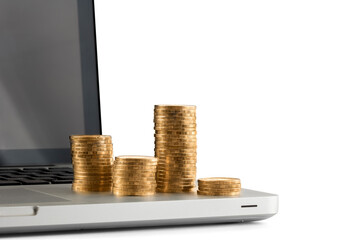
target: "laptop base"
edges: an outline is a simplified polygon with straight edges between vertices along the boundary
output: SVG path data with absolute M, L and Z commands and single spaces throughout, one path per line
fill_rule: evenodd
M 141 227 L 198 224 L 229 222 L 241 222 L 263 220 L 276 214 L 278 209 L 278 196 L 276 195 L 246 189 L 242 189 L 240 196 L 232 197 L 219 197 L 199 196 L 195 194 L 157 194 L 153 196 L 141 197 L 117 197 L 110 194 L 80 194 L 72 192 L 70 184 L 57 185 L 8 186 L 0 188 L 0 233 L 12 233 L 94 229 Z

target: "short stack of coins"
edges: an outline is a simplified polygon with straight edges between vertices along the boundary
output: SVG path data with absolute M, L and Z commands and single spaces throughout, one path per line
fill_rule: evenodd
M 113 170 L 113 194 L 119 196 L 146 196 L 155 194 L 156 190 L 156 180 L 155 178 L 157 162 L 157 158 L 153 157 L 143 156 L 119 156 L 115 158 Z
M 111 192 L 112 184 L 112 174 L 113 152 L 112 136 L 98 135 L 72 135 L 70 137 L 72 161 L 74 172 L 74 179 L 72 187 L 73 191 L 78 192 Z
M 155 105 L 154 113 L 155 145 L 155 155 L 158 159 L 157 176 L 156 174 L 157 186 L 157 192 L 172 193 L 179 193 L 192 192 L 195 190 L 196 180 L 197 143 L 196 130 L 196 106 L 172 105 Z
M 217 196 L 235 196 L 240 194 L 241 188 L 241 184 L 240 179 L 236 178 L 213 177 L 212 177 L 210 178 L 204 178 L 198 179 L 198 189 L 197 193 L 200 195 Z

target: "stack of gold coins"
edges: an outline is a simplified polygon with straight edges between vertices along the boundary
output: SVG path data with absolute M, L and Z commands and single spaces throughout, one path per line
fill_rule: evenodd
M 200 195 L 219 196 L 231 196 L 240 195 L 241 185 L 240 179 L 236 178 L 213 177 L 212 177 L 210 178 L 204 178 L 198 179 L 198 189 L 197 193 Z
M 156 188 L 156 182 L 155 178 L 157 162 L 157 158 L 153 157 L 143 156 L 117 156 L 115 160 L 113 171 L 113 194 L 119 196 L 141 196 L 154 195 Z
M 110 192 L 112 187 L 112 174 L 113 152 L 113 148 L 111 136 L 99 135 L 72 135 L 70 137 L 72 160 L 74 171 L 74 179 L 72 187 L 73 191 L 78 192 Z
M 197 145 L 196 130 L 196 106 L 162 105 L 156 105 L 154 110 L 155 136 L 155 155 L 158 159 L 157 176 L 156 174 L 157 186 L 157 192 L 176 193 L 191 192 L 195 191 L 196 175 Z

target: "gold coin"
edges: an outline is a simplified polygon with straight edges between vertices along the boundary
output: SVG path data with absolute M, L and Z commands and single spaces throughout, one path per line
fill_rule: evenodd
M 196 170 L 196 161 L 192 162 L 185 163 L 181 163 L 180 161 L 176 162 L 172 162 L 174 163 L 166 162 L 162 162 L 158 164 L 157 169 L 157 170 L 162 169 L 167 170 L 165 169 L 171 170 L 178 169 L 179 171 L 190 170 Z
M 117 177 L 112 180 L 115 182 L 126 182 L 131 183 L 135 182 L 142 183 L 148 183 L 155 182 L 155 176 L 151 177 L 147 177 L 137 178 L 129 177 L 131 178 L 127 177 Z
M 120 173 L 115 175 L 114 173 L 114 177 L 123 178 L 150 178 L 155 176 L 155 170 L 154 172 L 146 174 L 138 173 L 140 174 L 132 173 Z
M 173 115 L 167 114 L 155 114 L 153 119 L 154 123 L 196 123 L 196 114 L 171 114 Z
M 172 146 L 183 145 L 195 146 L 197 145 L 197 141 L 195 140 L 189 140 L 181 139 L 183 140 L 177 139 L 172 140 L 170 139 L 155 139 L 154 143 L 157 145 L 162 146 L 168 146 L 168 145 Z
M 155 120 L 154 123 L 154 130 L 166 130 L 179 131 L 183 131 L 189 129 L 188 131 L 196 131 L 196 125 L 197 127 L 196 120 L 173 121 Z
M 215 196 L 236 196 L 240 195 L 240 192 L 236 192 L 220 193 L 207 192 L 199 191 L 198 189 L 197 194 L 200 195 Z
M 164 181 L 162 182 L 169 181 L 177 181 L 190 182 L 194 182 L 195 180 L 196 175 L 195 174 L 191 175 L 177 175 L 176 173 L 169 175 L 165 175 L 164 173 L 160 173 L 160 171 L 157 175 L 157 182 L 159 182 Z
M 129 155 L 124 155 L 122 156 L 117 156 L 116 159 L 131 160 L 137 160 L 152 161 L 156 161 L 156 157 L 150 156 L 137 156 L 133 155 L 135 156 Z
M 181 117 L 183 116 L 188 117 L 186 116 L 196 117 L 196 111 L 192 110 L 164 110 L 156 109 L 158 110 L 154 110 L 153 114 L 155 115 L 153 116 L 171 116 L 169 117 L 176 116 Z
M 178 136 L 182 134 L 177 134 L 178 132 L 182 133 L 183 132 L 194 132 L 194 130 L 197 134 L 197 130 L 196 126 L 160 126 L 156 125 L 154 128 L 154 131 L 156 135 L 163 135 Z M 185 135 L 187 134 L 183 134 L 181 135 Z
M 157 154 L 158 158 L 160 158 L 164 159 L 173 157 L 184 158 L 189 158 L 196 159 L 197 157 L 197 153 L 166 153 L 162 152 L 160 153 L 156 153 L 156 156 Z M 159 162 L 161 161 L 163 160 L 159 160 Z
M 113 181 L 112 178 L 107 178 L 91 177 L 74 177 L 73 183 L 74 182 L 84 181 L 89 182 L 111 182 Z
M 112 171 L 103 171 L 99 172 L 90 170 L 91 171 L 84 170 L 81 170 L 74 172 L 74 175 L 79 176 L 107 176 L 112 175 Z
M 166 145 L 167 144 L 196 144 L 197 140 L 196 138 L 192 139 L 178 138 L 161 138 L 155 137 L 155 141 L 153 142 L 160 144 Z
M 197 149 L 196 146 L 194 147 L 179 148 L 175 149 L 168 149 L 167 147 L 163 146 L 156 146 L 156 144 L 154 149 L 155 153 L 164 153 L 169 154 L 186 153 L 197 153 Z
M 114 160 L 110 157 L 102 158 L 83 158 L 73 157 L 72 159 L 73 163 L 86 164 L 108 164 L 112 162 Z
M 72 190 L 75 192 L 87 193 L 94 192 L 110 192 L 112 191 L 111 186 L 109 189 L 108 187 L 104 188 L 98 188 L 92 189 L 84 188 L 72 187 Z
M 72 145 L 71 148 L 72 151 L 86 151 L 84 152 L 89 151 L 113 151 L 113 147 L 112 146 L 110 147 L 96 146 L 92 145 L 90 146 L 86 146 Z
M 85 154 L 75 153 L 77 154 L 72 154 L 72 158 L 81 159 L 96 159 L 107 158 L 111 158 L 111 159 L 113 158 L 113 154 L 111 153 L 97 154 L 91 153 L 93 154 Z
M 241 186 L 239 185 L 222 186 L 204 186 L 198 185 L 199 190 L 213 190 L 218 191 L 216 190 L 220 191 L 230 189 L 230 190 L 235 189 L 241 189 Z
M 147 161 L 149 162 L 141 161 L 136 161 L 128 160 L 130 161 L 116 159 L 115 161 L 115 165 L 124 166 L 128 166 L 126 165 L 131 166 L 135 165 L 142 166 L 151 166 L 156 165 L 157 161 Z
M 156 193 L 154 192 L 139 192 L 141 193 L 135 192 L 131 192 L 117 191 L 113 191 L 113 194 L 116 196 L 148 196 L 153 195 Z
M 203 193 L 216 194 L 220 194 L 235 193 L 240 193 L 240 189 L 226 190 L 221 191 L 217 191 L 205 189 L 199 189 L 197 190 Z
M 121 183 L 129 185 L 150 185 L 155 183 L 155 180 L 154 179 L 148 180 L 144 181 L 146 180 L 136 181 L 138 180 L 133 180 L 131 181 L 127 179 L 122 180 L 118 179 L 113 179 L 113 182 L 116 183 Z
M 94 169 L 96 167 L 102 168 L 109 167 L 110 169 L 111 165 L 111 162 L 80 162 L 73 161 L 73 164 L 74 168 L 81 169 L 79 168 L 85 169 L 89 168 L 90 169 Z
M 113 184 L 113 188 L 116 189 L 130 189 L 137 190 L 135 189 L 144 190 L 150 190 L 155 188 L 156 186 L 156 184 L 150 184 L 136 185 L 124 183 L 118 182 L 114 182 Z
M 113 166 L 114 170 L 125 171 L 138 171 L 136 172 L 143 171 L 152 171 L 157 168 L 156 167 L 157 165 L 150 166 L 134 165 L 115 165 Z
M 95 172 L 91 173 L 85 172 L 75 172 L 74 174 L 74 178 L 98 178 L 96 179 L 105 178 L 112 178 L 112 174 L 111 172 L 105 173 L 100 173 L 96 174 Z
M 90 138 L 88 139 L 70 139 L 70 143 L 74 143 L 89 144 L 112 144 L 112 139 L 110 138 L 91 139 Z
M 194 185 L 196 176 L 164 176 L 158 175 L 156 181 L 159 184 L 171 183 L 184 184 L 190 184 Z
M 121 188 L 113 187 L 112 191 L 113 189 L 114 193 L 115 191 L 120 192 L 133 192 L 142 193 L 151 192 L 155 192 L 156 188 L 139 189 L 135 189 Z
M 103 165 L 107 166 L 111 166 L 113 161 L 111 158 L 99 159 L 83 159 L 73 158 L 72 161 L 73 165 L 78 164 L 78 166 L 80 166 L 85 165 L 83 166 L 90 165 L 98 165 L 99 167 Z
M 194 189 L 195 191 L 196 188 L 194 184 L 188 184 L 184 185 L 176 184 L 161 184 L 157 185 L 157 188 L 160 189 L 184 189 L 182 190 L 189 189 L 187 190 L 192 189 Z
M 174 163 L 185 164 L 189 163 L 189 164 L 198 162 L 197 161 L 197 157 L 195 156 L 176 156 L 166 155 L 168 156 L 160 157 L 158 164 L 159 165 L 163 163 Z
M 151 191 L 155 190 L 156 186 L 156 184 L 150 185 L 125 185 L 117 183 L 114 183 L 113 185 L 113 189 L 120 190 L 129 190 L 146 191 Z
M 188 187 L 195 186 L 195 182 L 186 182 L 178 180 L 164 180 L 158 179 L 157 184 L 158 187 L 164 187 L 168 186 L 179 187 Z
M 157 164 L 157 169 L 163 169 L 163 168 L 167 169 L 167 168 L 171 169 L 178 168 L 179 170 L 192 169 L 196 168 L 196 160 L 194 161 L 174 161 L 172 162 L 164 160 L 165 161 L 159 162 L 158 166 Z
M 185 180 L 183 179 L 157 179 L 157 184 L 158 186 L 172 184 L 176 184 L 176 186 L 195 186 L 195 181 L 190 179 Z
M 199 187 L 203 186 L 206 187 L 222 188 L 222 187 L 226 188 L 227 187 L 237 187 L 241 186 L 241 183 L 235 183 L 237 182 L 233 183 L 231 182 L 223 183 L 219 183 L 203 182 L 198 182 Z
M 112 187 L 112 183 L 111 182 L 102 184 L 91 184 L 79 183 L 73 182 L 72 186 L 74 187 L 72 188 L 82 188 L 93 189 L 106 188 L 110 188 Z
M 109 135 L 70 135 L 69 138 L 72 139 L 107 139 L 112 137 Z
M 181 107 L 183 106 L 175 108 L 173 107 L 155 107 L 154 109 L 154 113 L 159 112 L 196 112 L 196 107 Z
M 157 109 L 196 109 L 196 105 L 176 105 L 162 104 L 161 104 L 154 105 L 154 108 Z
M 95 182 L 94 181 L 84 182 L 74 181 L 73 184 L 74 186 L 79 187 L 98 187 L 111 186 L 112 184 L 111 180 L 110 182 L 103 182 L 95 184 Z
M 176 149 L 185 149 L 183 148 L 191 149 L 195 149 L 197 148 L 197 144 L 170 144 L 156 143 L 156 147 L 159 148 L 165 148 L 169 150 Z
M 170 152 L 178 150 L 185 150 L 185 149 L 189 151 L 196 151 L 197 149 L 197 144 L 185 144 L 181 146 L 179 145 L 173 145 L 157 143 L 155 146 L 155 152 L 157 149 L 170 151 Z
M 186 175 L 192 174 L 196 174 L 196 168 L 186 168 L 174 167 L 170 167 L 166 168 L 165 167 L 161 168 L 158 168 L 157 170 L 157 174 L 161 174 L 159 173 L 166 174 L 172 174 L 176 175 L 183 174 L 183 175 L 188 174 Z
M 163 165 L 162 167 L 160 164 L 157 168 L 157 172 L 161 171 L 174 172 L 196 172 L 196 166 L 195 164 L 189 165 L 174 165 L 176 164 L 171 165 L 167 164 L 169 165 Z
M 141 162 L 128 161 L 128 162 L 120 160 L 115 160 L 115 161 L 114 165 L 117 166 L 132 167 L 136 166 L 145 167 L 153 168 L 151 167 L 156 166 L 157 162 L 158 161 L 154 162 L 145 162 L 139 161 Z
M 78 148 L 91 149 L 96 148 L 109 149 L 113 149 L 113 145 L 112 143 L 106 144 L 91 143 L 87 144 L 81 143 L 72 143 L 71 146 L 71 148 Z
M 168 130 L 173 131 L 196 131 L 196 127 L 197 125 L 195 120 L 189 121 L 190 120 L 184 121 L 171 121 L 155 120 L 154 123 L 154 130 L 157 131 L 164 131 Z
M 239 191 L 242 189 L 238 187 L 236 188 L 221 188 L 223 189 L 215 188 L 198 188 L 199 191 L 208 192 L 232 192 Z
M 190 166 L 195 165 L 197 164 L 197 160 L 196 157 L 190 157 L 186 158 L 180 157 L 163 157 L 165 158 L 161 158 L 161 159 L 157 165 L 158 166 L 168 166 L 172 165 L 183 166 Z
M 157 117 L 190 117 L 196 117 L 196 111 L 156 111 L 155 109 L 154 114 L 154 116 Z
M 167 132 L 172 133 L 171 131 L 166 130 L 161 132 L 165 132 L 163 133 L 158 133 L 154 134 L 155 139 L 160 140 L 170 140 L 174 141 L 176 140 L 180 141 L 185 140 L 189 141 L 190 140 L 194 141 L 198 139 L 197 138 L 196 134 L 167 134 Z M 187 131 L 190 132 L 195 132 L 193 131 Z M 178 130 L 174 131 L 175 132 Z
M 116 187 L 111 188 L 114 190 L 112 191 L 121 191 L 128 192 L 126 191 L 147 192 L 152 192 L 156 190 L 156 188 L 155 187 L 149 188 L 130 188 Z
M 98 165 L 94 166 L 82 165 L 75 165 L 77 164 L 73 165 L 73 168 L 74 172 L 79 171 L 84 171 L 82 170 L 89 171 L 110 171 L 112 170 L 112 166 L 110 164 L 103 166 L 96 166 Z
M 161 193 L 193 193 L 197 190 L 193 189 L 172 189 L 162 188 L 158 188 L 157 187 L 156 192 Z
M 196 110 L 194 109 L 154 109 L 154 115 L 169 115 L 186 114 L 196 114 Z
M 113 184 L 116 189 L 147 189 L 151 189 L 156 187 L 156 183 L 155 182 L 150 184 L 130 184 L 126 182 L 125 183 L 119 182 L 114 182 Z
M 157 173 L 170 174 L 178 175 L 179 174 L 195 174 L 196 172 L 196 167 L 186 167 L 188 168 L 182 167 L 170 166 L 168 167 L 160 167 L 157 169 Z
M 109 154 L 113 154 L 113 151 L 111 150 L 94 150 L 86 151 L 80 150 L 82 151 L 78 150 L 71 150 L 72 155 L 73 154 L 90 155 L 96 155 Z
M 221 184 L 226 183 L 236 183 L 240 184 L 240 179 L 238 178 L 219 177 L 211 177 L 207 178 L 202 178 L 198 179 L 198 183 L 200 184 L 205 183 L 217 183 Z
M 103 177 L 107 176 L 108 177 L 112 176 L 112 172 L 111 171 L 105 172 L 95 173 L 97 172 L 90 172 L 83 171 L 79 172 L 75 172 L 74 175 L 76 177 Z

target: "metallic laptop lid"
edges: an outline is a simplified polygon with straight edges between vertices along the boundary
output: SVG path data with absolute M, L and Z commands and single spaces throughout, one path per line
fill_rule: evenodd
M 94 14 L 94 4 L 92 0 L 0 0 L 0 7 L 0 167 L 9 166 L 30 166 L 66 164 L 71 162 L 68 136 L 72 134 L 101 134 L 100 106 L 99 97 L 95 31 Z

